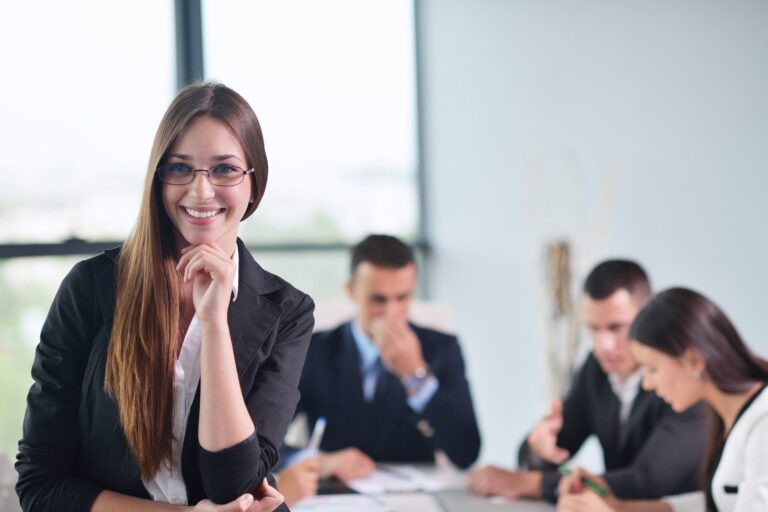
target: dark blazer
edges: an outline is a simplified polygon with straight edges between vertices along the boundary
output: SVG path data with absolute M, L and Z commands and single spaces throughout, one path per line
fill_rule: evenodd
M 307 414 L 309 425 L 313 425 L 318 416 L 324 416 L 328 421 L 320 448 L 326 452 L 355 446 L 376 461 L 434 461 L 434 450 L 443 450 L 453 463 L 465 468 L 476 460 L 480 446 L 480 438 L 460 348 L 456 337 L 412 325 L 421 345 L 423 356 L 439 383 L 439 388 L 420 415 L 408 405 L 406 392 L 400 380 L 385 368 L 379 377 L 374 398 L 369 404 L 364 401 L 359 354 L 348 322 L 334 329 L 313 335 L 300 383 L 301 399 L 298 407 Z
M 655 394 L 640 389 L 633 403 L 627 423 L 622 427 L 619 418 L 621 404 L 594 355 L 590 355 L 575 377 L 568 396 L 563 405 L 563 426 L 558 436 L 557 445 L 574 455 L 590 435 L 596 435 L 602 448 L 605 468 L 604 478 L 616 496 L 623 499 L 657 499 L 661 497 L 693 491 L 699 489 L 699 464 L 705 445 L 705 405 L 701 402 L 681 414 L 677 414 Z M 533 457 L 524 441 L 519 454 L 519 463 L 522 468 L 544 470 L 542 489 L 545 498 L 554 501 L 560 476 L 555 466 Z
M 142 483 L 136 461 L 128 447 L 120 426 L 117 403 L 104 393 L 105 362 L 115 303 L 115 267 L 119 250 L 115 249 L 77 264 L 64 280 L 54 300 L 42 330 L 32 369 L 33 384 L 30 390 L 16 465 L 19 476 L 17 491 L 24 511 L 87 511 L 100 492 L 105 489 L 144 498 L 149 496 Z M 240 384 L 257 432 L 250 438 L 219 452 L 207 452 L 198 444 L 199 390 L 191 409 L 182 454 L 182 470 L 190 505 L 206 497 L 217 503 L 228 502 L 246 492 L 255 492 L 258 485 L 276 463 L 278 449 L 299 398 L 297 385 L 312 330 L 314 305 L 311 298 L 261 268 L 238 239 L 240 263 L 238 297 L 229 307 L 228 320 Z

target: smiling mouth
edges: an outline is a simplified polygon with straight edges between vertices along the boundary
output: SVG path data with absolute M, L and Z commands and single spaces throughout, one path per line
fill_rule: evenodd
M 181 207 L 185 212 L 192 217 L 199 219 L 205 219 L 213 217 L 219 214 L 224 211 L 224 208 L 216 209 L 211 209 L 201 210 L 193 209 L 186 207 Z

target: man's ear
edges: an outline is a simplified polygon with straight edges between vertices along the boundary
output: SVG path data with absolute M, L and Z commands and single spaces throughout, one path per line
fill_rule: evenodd
M 349 299 L 354 301 L 353 290 L 353 280 L 351 279 L 346 282 L 345 287 L 346 292 Z

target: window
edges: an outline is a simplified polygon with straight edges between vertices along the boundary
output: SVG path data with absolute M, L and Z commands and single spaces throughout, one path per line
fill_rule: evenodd
M 0 47 L 5 49 L 0 71 L 3 92 L 0 96 L 0 136 L 4 149 L 0 165 L 4 200 L 0 201 L 0 243 L 60 242 L 71 237 L 93 240 L 122 240 L 133 224 L 155 129 L 175 90 L 173 11 L 171 3 L 144 0 L 123 4 L 90 0 L 50 1 L 38 2 L 16 2 L 0 7 Z
M 219 0 L 202 3 L 206 78 L 216 78 L 238 90 L 250 102 L 262 123 L 270 165 L 269 187 L 258 212 L 242 225 L 242 234 L 260 264 L 320 300 L 341 299 L 349 259 L 344 246 L 371 232 L 384 232 L 419 241 L 413 3 L 405 0 L 302 2 Z M 53 243 L 50 257 L 0 258 L 0 451 L 13 455 L 19 439 L 32 358 L 41 327 L 56 290 L 73 264 L 85 256 L 55 257 L 57 245 L 72 237 L 95 243 L 124 240 L 134 222 L 154 132 L 177 87 L 173 1 L 140 0 L 125 5 L 95 0 L 45 1 L 0 6 L 0 47 L 15 49 L 4 53 L 0 73 L 5 92 L 0 97 L 0 136 L 5 149 L 0 165 L 4 191 L 0 207 L 0 247 L 31 243 Z
M 4 149 L 0 165 L 4 198 L 0 202 L 0 244 L 57 243 L 72 237 L 94 240 L 123 240 L 134 221 L 153 136 L 165 108 L 175 94 L 174 39 L 172 3 L 141 0 L 124 5 L 94 0 L 74 0 L 67 2 L 47 1 L 37 2 L 16 2 L 0 7 L 0 48 L 4 48 L 0 71 L 3 92 L 0 96 L 0 137 Z M 0 258 L 0 450 L 13 458 L 20 435 L 26 395 L 31 383 L 30 368 L 42 323 L 61 280 L 80 257 Z
M 238 90 L 251 104 L 261 121 L 270 167 L 268 189 L 259 211 L 243 227 L 243 237 L 249 242 L 354 242 L 370 232 L 383 232 L 414 240 L 418 235 L 418 213 L 413 5 L 411 1 L 309 0 L 218 0 L 203 2 L 203 32 L 206 75 Z

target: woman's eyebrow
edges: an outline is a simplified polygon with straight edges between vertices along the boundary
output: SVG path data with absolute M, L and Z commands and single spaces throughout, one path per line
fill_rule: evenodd
M 173 153 L 168 155 L 168 158 L 174 158 L 182 160 L 192 160 L 192 157 L 188 155 L 175 153 Z
M 218 161 L 222 161 L 227 160 L 233 158 L 239 160 L 241 159 L 236 155 L 232 154 L 226 154 L 224 155 L 219 155 L 212 157 L 212 160 Z
M 219 162 L 220 161 L 224 161 L 230 159 L 235 159 L 239 161 L 241 160 L 237 155 L 231 154 L 224 154 L 222 155 L 218 155 L 211 157 L 211 160 Z M 193 157 L 189 155 L 176 153 L 168 154 L 168 159 L 173 158 L 186 161 L 190 161 L 193 160 Z

